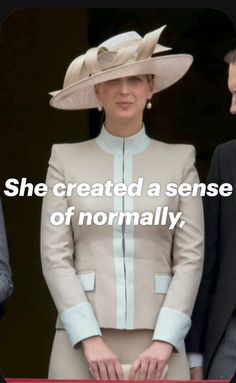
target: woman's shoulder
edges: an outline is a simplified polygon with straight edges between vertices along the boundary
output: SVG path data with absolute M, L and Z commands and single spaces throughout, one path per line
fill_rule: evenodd
M 63 168 L 71 167 L 71 164 L 87 161 L 88 157 L 94 152 L 94 139 L 81 142 L 69 143 L 56 143 L 52 145 L 51 150 L 51 154 L 49 160 L 49 164 L 53 166 L 60 166 Z
M 62 155 L 65 154 L 72 153 L 76 153 L 79 151 L 83 151 L 88 149 L 95 145 L 95 139 L 91 139 L 85 141 L 69 143 L 55 143 L 53 144 L 51 149 L 52 153 L 58 153 Z
M 196 151 L 194 146 L 190 144 L 172 143 L 168 143 L 160 141 L 153 139 L 151 139 L 153 149 L 158 152 L 160 152 L 164 155 L 169 156 L 176 156 L 185 158 L 186 157 L 191 156 L 195 157 L 195 155 Z

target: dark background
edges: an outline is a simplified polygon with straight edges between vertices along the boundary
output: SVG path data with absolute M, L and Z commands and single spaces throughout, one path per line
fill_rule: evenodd
M 194 9 L 184 8 L 101 9 L 91 8 L 31 9 L 27 8 L 14 11 L 3 22 L 0 37 L 0 70 L 1 76 L 0 99 L 0 194 L 3 205 L 15 290 L 8 302 L 6 314 L 1 324 L 0 345 L 1 352 L 0 361 L 3 373 L 9 377 L 19 377 L 46 378 L 48 362 L 53 336 L 56 312 L 41 272 L 39 244 L 41 204 L 42 200 L 38 197 L 6 197 L 3 192 L 5 181 L 9 178 L 26 178 L 34 184 L 44 182 L 52 143 L 83 141 L 95 136 L 98 132 L 98 119 L 100 114 L 96 111 L 63 111 L 50 108 L 48 92 L 62 87 L 64 74 L 71 61 L 88 48 L 97 44 L 117 33 L 134 30 L 142 35 L 163 25 L 168 24 L 160 39 L 160 43 L 173 48 L 172 53 L 188 53 L 194 56 L 193 65 L 183 79 L 154 97 L 153 108 L 145 113 L 145 121 L 148 134 L 155 139 L 173 143 L 189 143 L 195 146 L 197 154 L 196 164 L 201 180 L 205 180 L 211 156 L 216 145 L 220 143 L 236 137 L 236 117 L 229 115 L 230 96 L 227 86 L 227 66 L 223 60 L 228 50 L 236 46 L 234 25 L 229 17 L 217 9 L 203 8 Z

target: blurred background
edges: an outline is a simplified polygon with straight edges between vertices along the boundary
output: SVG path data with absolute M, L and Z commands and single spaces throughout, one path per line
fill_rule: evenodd
M 153 108 L 145 113 L 145 121 L 147 132 L 152 138 L 171 143 L 187 143 L 195 146 L 197 155 L 196 165 L 202 182 L 204 182 L 214 148 L 219 144 L 236 137 L 236 118 L 230 115 L 229 110 L 231 97 L 227 87 L 227 66 L 224 62 L 225 53 L 236 46 L 234 25 L 230 18 L 222 12 L 215 9 L 204 8 L 186 9 L 163 8 L 135 9 L 94 9 L 79 8 L 49 9 L 22 9 L 10 13 L 3 23 L 0 35 L 0 66 L 1 76 L 0 99 L 1 120 L 0 139 L 0 194 L 3 206 L 15 291 L 7 303 L 6 313 L 0 325 L 0 364 L 5 377 L 46 378 L 50 352 L 53 339 L 56 316 L 56 311 L 41 272 L 39 240 L 40 232 L 40 219 L 42 199 L 38 197 L 6 197 L 3 192 L 6 179 L 27 177 L 28 181 L 34 184 L 44 183 L 52 144 L 58 143 L 82 141 L 96 136 L 99 131 L 99 111 L 65 111 L 53 109 L 48 104 L 50 97 L 47 93 L 61 88 L 66 69 L 72 60 L 90 47 L 95 46 L 115 34 L 131 30 L 135 30 L 142 35 L 163 25 L 167 25 L 160 38 L 160 43 L 173 48 L 172 53 L 188 53 L 194 56 L 193 65 L 183 79 L 154 97 Z

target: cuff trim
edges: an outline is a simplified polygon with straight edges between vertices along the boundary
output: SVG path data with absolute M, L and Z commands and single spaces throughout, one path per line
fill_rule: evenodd
M 64 311 L 60 316 L 63 325 L 66 330 L 73 347 L 74 346 L 83 339 L 93 336 L 102 335 L 97 321 L 94 313 L 92 307 L 89 302 L 84 302 L 72 307 Z
M 153 340 L 159 340 L 167 342 L 173 345 L 178 352 L 183 347 L 184 343 L 184 339 L 191 325 L 191 320 L 189 316 L 182 312 L 171 308 L 162 307 L 160 311 L 154 332 Z

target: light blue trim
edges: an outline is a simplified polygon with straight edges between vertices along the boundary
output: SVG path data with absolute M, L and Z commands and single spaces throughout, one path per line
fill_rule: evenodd
M 146 135 L 145 131 L 145 127 L 143 123 L 141 130 L 136 134 L 126 138 L 115 136 L 107 131 L 104 125 L 103 126 L 100 133 L 96 139 L 96 142 L 100 148 L 109 153 L 115 155 L 122 155 L 123 149 L 123 143 L 125 139 L 126 153 L 133 154 L 138 153 L 146 149 L 150 142 L 150 138 Z
M 132 223 L 130 225 L 126 225 L 124 234 L 125 260 L 125 266 L 126 288 L 127 305 L 126 314 L 126 329 L 134 329 L 134 227 Z M 126 144 L 125 142 L 124 173 L 124 181 L 127 186 L 132 182 L 133 168 L 133 156 L 126 154 Z M 133 197 L 131 197 L 127 194 L 124 198 L 124 212 L 133 212 Z
M 191 324 L 191 320 L 189 316 L 182 312 L 171 308 L 166 307 L 162 307 L 160 311 L 154 332 L 153 340 L 161 340 L 167 342 L 171 344 L 175 347 L 177 351 L 180 351 L 184 344 L 184 339 L 189 330 Z
M 118 225 L 118 217 L 115 217 L 113 225 L 113 242 L 115 263 L 116 285 L 117 319 L 117 328 L 122 329 L 134 329 L 134 250 L 133 225 Z M 114 183 L 124 183 L 128 186 L 132 181 L 132 175 L 133 171 L 132 167 L 133 159 L 133 155 L 145 150 L 150 143 L 150 139 L 146 134 L 144 124 L 138 133 L 126 138 L 115 136 L 108 132 L 103 124 L 100 134 L 96 139 L 97 145 L 103 150 L 110 154 L 114 155 Z M 123 197 L 114 196 L 114 212 L 133 212 L 133 198 L 127 195 Z
M 95 288 L 95 272 L 93 271 L 89 271 L 91 272 L 78 272 L 78 275 L 81 283 L 84 290 L 85 291 L 93 291 Z
M 125 279 L 125 275 L 123 253 L 123 232 L 122 234 L 123 227 L 117 223 L 118 218 L 116 217 L 113 224 L 113 236 L 114 258 L 115 265 L 116 283 L 116 313 L 117 329 L 125 329 L 126 309 L 126 302 Z M 114 156 L 114 183 L 123 182 L 123 156 L 121 152 L 120 155 Z M 119 212 L 123 211 L 123 201 L 122 197 L 114 196 L 114 211 Z M 123 145 L 122 150 L 123 152 Z
M 100 329 L 94 313 L 92 307 L 89 302 L 85 302 L 65 310 L 60 316 L 63 325 L 68 335 L 71 342 L 72 346 L 75 346 L 80 341 L 89 337 L 94 336 L 101 335 Z
M 172 277 L 171 275 L 167 275 L 155 274 L 155 293 L 166 294 L 167 292 L 172 279 Z

